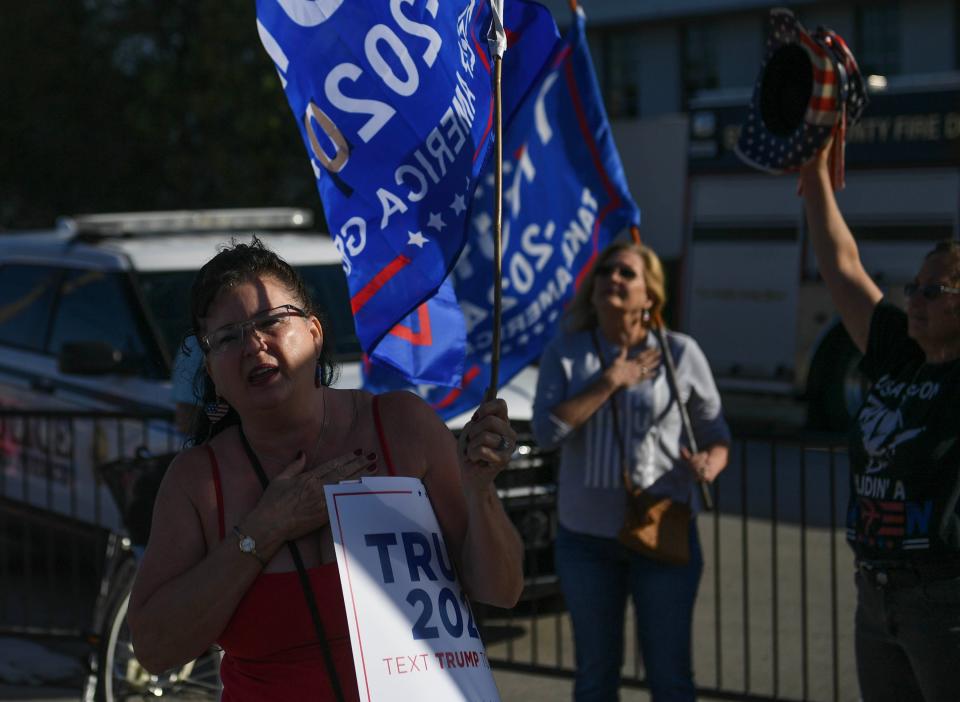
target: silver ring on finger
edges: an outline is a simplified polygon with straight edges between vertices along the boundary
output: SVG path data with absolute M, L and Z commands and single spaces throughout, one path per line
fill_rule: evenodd
M 506 451 L 512 449 L 512 441 L 508 440 L 506 436 L 502 435 L 500 437 L 500 441 L 497 446 L 497 451 Z

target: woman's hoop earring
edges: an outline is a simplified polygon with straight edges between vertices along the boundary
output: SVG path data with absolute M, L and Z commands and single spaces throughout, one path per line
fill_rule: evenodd
M 231 409 L 229 405 L 223 398 L 218 395 L 215 400 L 204 405 L 204 412 L 211 425 L 215 424 L 224 418 L 228 414 Z
M 644 309 L 642 315 L 642 322 L 647 324 L 650 320 L 651 316 L 649 309 Z

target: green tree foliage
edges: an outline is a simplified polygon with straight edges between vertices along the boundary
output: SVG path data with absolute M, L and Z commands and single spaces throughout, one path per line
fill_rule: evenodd
M 51 225 L 57 215 L 89 212 L 274 205 L 306 206 L 320 214 L 319 202 L 305 150 L 275 71 L 257 36 L 253 0 L 30 0 L 26 2 L 4 2 L 0 25 L 0 145 L 0 229 Z

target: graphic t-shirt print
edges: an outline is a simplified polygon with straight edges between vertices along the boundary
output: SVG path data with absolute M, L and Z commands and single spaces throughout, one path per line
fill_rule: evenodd
M 867 461 L 862 471 L 854 475 L 853 488 L 857 497 L 848 520 L 848 539 L 887 549 L 929 549 L 929 533 L 933 502 L 928 496 L 912 494 L 909 474 L 911 466 L 896 460 L 898 451 L 904 451 L 912 441 L 921 441 L 927 426 L 912 425 L 904 410 L 908 405 L 913 418 L 925 417 L 925 406 L 941 392 L 940 383 L 932 381 L 906 383 L 884 374 L 872 389 L 858 416 L 860 434 Z

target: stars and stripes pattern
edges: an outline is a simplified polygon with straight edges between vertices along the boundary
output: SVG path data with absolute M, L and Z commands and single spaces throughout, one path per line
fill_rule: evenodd
M 854 124 L 860 119 L 868 101 L 865 84 L 855 58 L 848 46 L 841 36 L 828 29 L 819 29 L 818 33 L 824 46 L 830 49 L 837 63 L 835 73 L 839 78 L 839 84 L 843 91 L 840 97 L 840 103 L 845 111 L 848 125 Z
M 766 54 L 754 91 L 746 121 L 742 126 L 735 152 L 747 165 L 765 172 L 777 174 L 795 170 L 813 158 L 832 133 L 838 132 L 837 151 L 833 156 L 834 185 L 842 187 L 843 149 L 846 127 L 858 120 L 866 103 L 865 87 L 853 56 L 842 39 L 832 31 L 820 29 L 812 37 L 789 10 L 778 8 L 770 12 Z M 775 134 L 767 128 L 761 116 L 760 97 L 763 75 L 768 64 L 778 50 L 789 45 L 799 45 L 805 50 L 811 61 L 813 76 L 811 95 L 802 123 L 793 131 L 784 135 Z
M 839 117 L 840 97 L 839 92 L 843 89 L 838 83 L 838 76 L 831 58 L 825 49 L 810 36 L 804 32 L 800 31 L 796 33 L 801 45 L 806 51 L 811 61 L 813 69 L 813 81 L 812 92 L 805 116 L 805 122 L 814 125 L 832 127 Z M 768 48 L 771 42 L 768 38 Z

